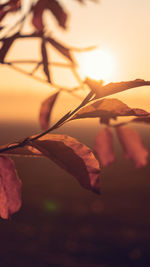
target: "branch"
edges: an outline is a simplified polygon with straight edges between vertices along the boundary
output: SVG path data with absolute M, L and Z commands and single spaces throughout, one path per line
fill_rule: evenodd
M 72 112 L 70 111 L 66 114 L 58 121 L 51 127 L 47 130 L 43 132 L 33 136 L 34 137 L 27 137 L 25 138 L 21 141 L 15 142 L 17 143 L 10 144 L 6 146 L 4 146 L 0 149 L 0 153 L 1 153 L 15 149 L 23 146 L 28 145 L 28 144 L 30 141 L 34 141 L 45 135 L 58 128 L 68 121 L 71 117 L 76 112 L 82 107 L 89 102 L 93 95 L 93 92 L 90 92 L 87 96 L 78 107 L 73 110 Z

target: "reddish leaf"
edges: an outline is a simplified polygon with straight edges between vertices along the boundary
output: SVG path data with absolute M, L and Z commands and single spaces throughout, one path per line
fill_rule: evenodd
M 6 4 L 0 4 L 0 10 L 4 9 L 8 4 L 9 3 L 4 3 Z
M 10 215 L 16 212 L 20 209 L 21 203 L 21 182 L 18 177 L 15 169 L 14 162 L 10 159 L 6 157 L 0 156 L 0 216 L 4 219 L 8 219 Z
M 43 61 L 43 69 L 49 83 L 51 83 L 50 73 L 49 69 L 49 65 L 48 60 L 47 53 L 45 40 L 42 41 L 41 50 Z
M 56 100 L 59 93 L 57 92 L 53 94 L 45 100 L 43 102 L 40 109 L 39 121 L 40 121 L 41 128 L 44 130 L 48 129 L 51 113 Z
M 60 4 L 58 1 L 54 0 L 48 0 L 48 5 L 47 7 L 52 13 L 55 17 L 57 21 L 61 27 L 66 28 L 67 16 L 68 18 L 67 14 L 64 9 Z
M 8 12 L 7 10 L 1 9 L 0 12 L 0 21 L 3 19 Z
M 132 81 L 121 82 L 117 83 L 110 83 L 104 86 L 102 85 L 102 81 L 96 81 L 89 78 L 88 77 L 85 81 L 85 82 L 91 89 L 96 95 L 96 98 L 104 97 L 107 96 L 130 89 L 137 87 L 145 86 L 150 85 L 150 81 L 146 81 L 141 79 L 137 79 Z
M 34 5 L 33 10 L 33 16 L 32 23 L 36 29 L 40 32 L 41 30 L 42 32 L 44 28 L 43 21 L 43 17 L 42 19 L 43 13 L 43 12 L 45 9 L 49 9 L 52 13 L 61 27 L 66 28 L 67 15 L 62 6 L 55 0 L 40 0 Z
M 20 0 L 10 0 L 10 1 L 4 4 L 1 4 L 0 7 L 0 22 L 5 16 L 6 15 L 10 12 L 16 11 L 17 10 L 21 7 L 21 3 Z
M 140 109 L 133 109 L 129 107 L 121 101 L 117 99 L 104 99 L 102 100 L 98 100 L 94 101 L 90 104 L 80 109 L 71 119 L 90 118 L 94 117 L 98 117 L 102 119 L 107 121 L 107 119 L 111 118 L 115 118 L 118 116 L 145 116 L 150 114 L 144 110 Z
M 38 140 L 32 141 L 31 145 L 36 148 L 43 153 L 43 155 L 51 159 L 61 167 L 76 177 L 79 182 L 82 186 L 95 192 L 99 193 L 99 173 L 100 171 L 98 162 L 89 148 L 84 145 L 80 143 L 75 139 L 68 136 L 62 135 L 49 135 L 42 137 Z
M 142 117 L 136 118 L 131 121 L 135 122 L 139 122 L 140 123 L 141 122 L 148 123 L 149 125 L 150 121 L 150 116 L 144 116 Z
M 74 61 L 69 49 L 63 45 L 61 44 L 57 41 L 52 38 L 48 37 L 50 38 L 47 38 L 47 41 L 50 42 L 51 45 L 60 53 L 72 62 L 74 62 Z
M 126 158 L 132 160 L 137 168 L 144 167 L 146 164 L 147 166 L 147 158 L 149 153 L 147 149 L 144 146 L 141 138 L 137 132 L 133 129 L 129 127 L 123 126 L 119 126 L 121 127 L 117 127 L 117 133 L 120 141 L 124 149 L 125 155 Z
M 32 23 L 33 25 L 37 30 L 39 32 L 43 31 L 44 27 L 43 22 L 43 17 L 42 19 L 44 9 L 45 9 L 47 5 L 47 1 L 45 0 L 39 0 L 33 7 L 33 14 Z
M 40 156 L 47 157 L 52 160 L 62 168 L 64 169 L 74 176 L 75 176 L 78 181 L 84 188 L 89 189 L 97 193 L 101 192 L 100 191 L 99 184 L 99 175 L 100 171 L 99 164 L 97 160 L 94 155 L 89 148 L 84 145 L 73 138 L 65 135 L 56 135 L 48 134 L 36 140 L 28 142 L 26 146 L 11 150 L 5 152 L 6 154 L 32 156 Z M 9 148 L 13 146 L 15 144 L 10 144 Z M 5 147 L 0 147 L 3 148 Z
M 21 5 L 21 0 L 10 0 L 8 3 L 9 7 L 9 11 L 15 11 L 19 9 L 20 9 Z
M 105 128 L 99 132 L 96 138 L 95 143 L 95 149 L 94 149 L 96 153 L 101 164 L 105 167 L 109 165 L 115 161 L 115 156 L 113 146 L 113 138 L 112 133 L 108 127 Z

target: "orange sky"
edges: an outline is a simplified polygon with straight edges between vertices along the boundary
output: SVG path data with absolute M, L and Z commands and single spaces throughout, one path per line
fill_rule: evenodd
M 70 13 L 70 19 L 68 25 L 68 31 L 64 31 L 56 28 L 54 21 L 50 20 L 50 33 L 52 28 L 53 35 L 67 44 L 77 47 L 83 47 L 93 45 L 97 45 L 112 52 L 117 65 L 112 81 L 131 80 L 139 78 L 150 80 L 150 37 L 149 33 L 150 27 L 150 21 L 149 16 L 150 4 L 149 0 L 101 0 L 99 4 L 95 4 L 89 1 L 87 5 L 83 6 L 75 1 L 63 0 L 64 5 Z M 37 119 L 38 110 L 40 106 L 40 102 L 49 94 L 50 90 L 49 86 L 33 80 L 6 67 L 2 66 L 0 68 L 1 85 L 0 90 L 0 103 L 1 109 L 0 120 L 10 119 L 13 120 L 17 119 L 29 120 L 33 120 Z M 129 104 L 133 106 L 144 107 L 150 110 L 150 105 L 148 100 L 149 96 L 149 86 L 128 91 L 123 94 L 116 95 Z M 39 57 L 39 46 L 38 42 L 32 43 L 17 41 L 7 58 L 16 58 L 30 56 Z M 65 85 L 73 84 L 71 74 L 58 71 L 60 73 L 56 73 L 59 77 L 59 81 Z

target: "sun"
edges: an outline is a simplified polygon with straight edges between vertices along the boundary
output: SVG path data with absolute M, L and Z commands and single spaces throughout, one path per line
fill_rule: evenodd
M 111 81 L 112 80 L 115 73 L 116 67 L 116 62 L 115 58 L 112 53 L 108 50 L 103 48 L 97 48 L 97 49 L 87 52 L 82 53 L 82 55 L 80 55 L 79 62 L 79 72 L 83 80 L 85 77 L 89 77 L 96 80 L 104 80 L 104 83 L 107 83 Z

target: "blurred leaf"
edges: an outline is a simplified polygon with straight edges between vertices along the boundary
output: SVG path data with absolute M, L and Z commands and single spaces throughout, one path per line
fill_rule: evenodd
M 48 9 L 54 16 L 58 23 L 61 27 L 66 28 L 67 14 L 64 10 L 62 6 L 60 5 L 58 1 L 54 0 L 39 0 L 33 7 L 33 14 L 32 23 L 36 29 L 40 32 L 43 31 L 44 27 L 43 20 L 43 14 L 44 10 Z
M 9 7 L 9 11 L 14 11 L 18 10 L 21 6 L 21 0 L 10 0 L 8 3 Z
M 3 3 L 5 4 L 0 4 L 0 10 L 5 9 L 3 8 L 9 4 L 7 3 Z
M 72 62 L 74 62 L 74 61 L 69 49 L 63 45 L 61 44 L 57 41 L 50 37 L 49 36 L 46 40 L 54 47 L 56 48 L 54 49 L 57 49 L 61 54 L 62 55 L 64 56 Z
M 8 219 L 10 215 L 16 212 L 20 209 L 21 205 L 21 182 L 17 175 L 15 168 L 14 162 L 9 158 L 1 156 L 0 157 L 0 217 L 2 217 L 4 219 Z
M 146 81 L 141 79 L 137 79 L 132 81 L 121 82 L 117 83 L 110 83 L 104 86 L 103 85 L 101 79 L 100 81 L 96 81 L 89 78 L 86 78 L 85 82 L 91 89 L 96 95 L 96 98 L 104 97 L 107 96 L 130 89 L 137 87 L 145 86 L 150 85 L 150 81 Z
M 102 121 L 106 121 L 111 118 L 115 118 L 118 116 L 145 116 L 150 114 L 144 110 L 140 109 L 133 109 L 129 107 L 121 101 L 117 99 L 112 99 L 114 98 L 110 99 L 106 99 L 93 101 L 92 103 L 82 108 L 71 118 L 72 120 L 74 119 L 98 117 L 102 119 Z
M 48 4 L 47 7 L 52 13 L 56 19 L 59 25 L 65 29 L 66 28 L 66 24 L 68 16 L 64 9 L 60 4 L 58 1 L 54 0 L 48 0 Z
M 15 155 L 34 156 L 47 157 L 53 161 L 72 175 L 75 176 L 78 181 L 83 187 L 92 191 L 98 193 L 100 192 L 99 183 L 99 177 L 100 169 L 99 164 L 97 160 L 94 155 L 89 148 L 75 139 L 69 136 L 63 135 L 58 135 L 48 134 L 36 140 L 30 141 L 24 146 L 8 151 L 4 152 L 4 154 Z M 13 146 L 12 143 L 9 147 Z M 0 147 L 3 148 L 5 147 Z
M 104 128 L 104 129 L 100 131 L 96 137 L 95 141 L 95 145 L 94 149 L 96 154 L 97 154 L 99 160 L 102 165 L 103 166 L 105 167 L 109 165 L 115 161 L 115 156 L 113 146 L 113 138 L 111 130 L 107 127 Z
M 0 8 L 0 21 L 3 19 L 8 12 L 9 11 L 5 10 L 1 9 L 1 6 Z
M 33 7 L 33 14 L 32 23 L 34 27 L 35 27 L 38 32 L 42 32 L 44 28 L 43 19 L 42 17 L 44 9 L 46 8 L 46 2 L 48 1 L 42 0 L 38 1 Z
M 45 40 L 42 41 L 41 50 L 43 61 L 43 69 L 49 83 L 51 83 L 51 81 L 49 67 L 48 59 L 47 55 L 46 46 Z
M 117 134 L 122 145 L 125 153 L 125 157 L 128 159 L 131 159 L 134 163 L 137 169 L 145 166 L 147 165 L 147 160 L 149 153 L 147 149 L 144 146 L 141 138 L 137 132 L 137 131 L 129 127 L 125 126 L 118 126 L 120 127 L 116 127 Z
M 0 22 L 5 16 L 6 15 L 10 12 L 12 12 L 18 10 L 21 6 L 21 1 L 19 0 L 12 0 L 8 1 L 8 2 L 4 4 L 0 4 Z
M 45 100 L 43 102 L 40 109 L 39 121 L 40 121 L 41 128 L 44 130 L 48 129 L 50 119 L 52 110 L 53 110 L 54 105 L 57 98 L 59 94 L 59 92 L 56 92 L 51 95 Z
M 133 119 L 132 122 L 136 122 L 141 123 L 139 122 L 148 123 L 149 125 L 150 121 L 150 116 L 145 116 L 147 117 L 143 116 L 145 117 L 141 117 Z

